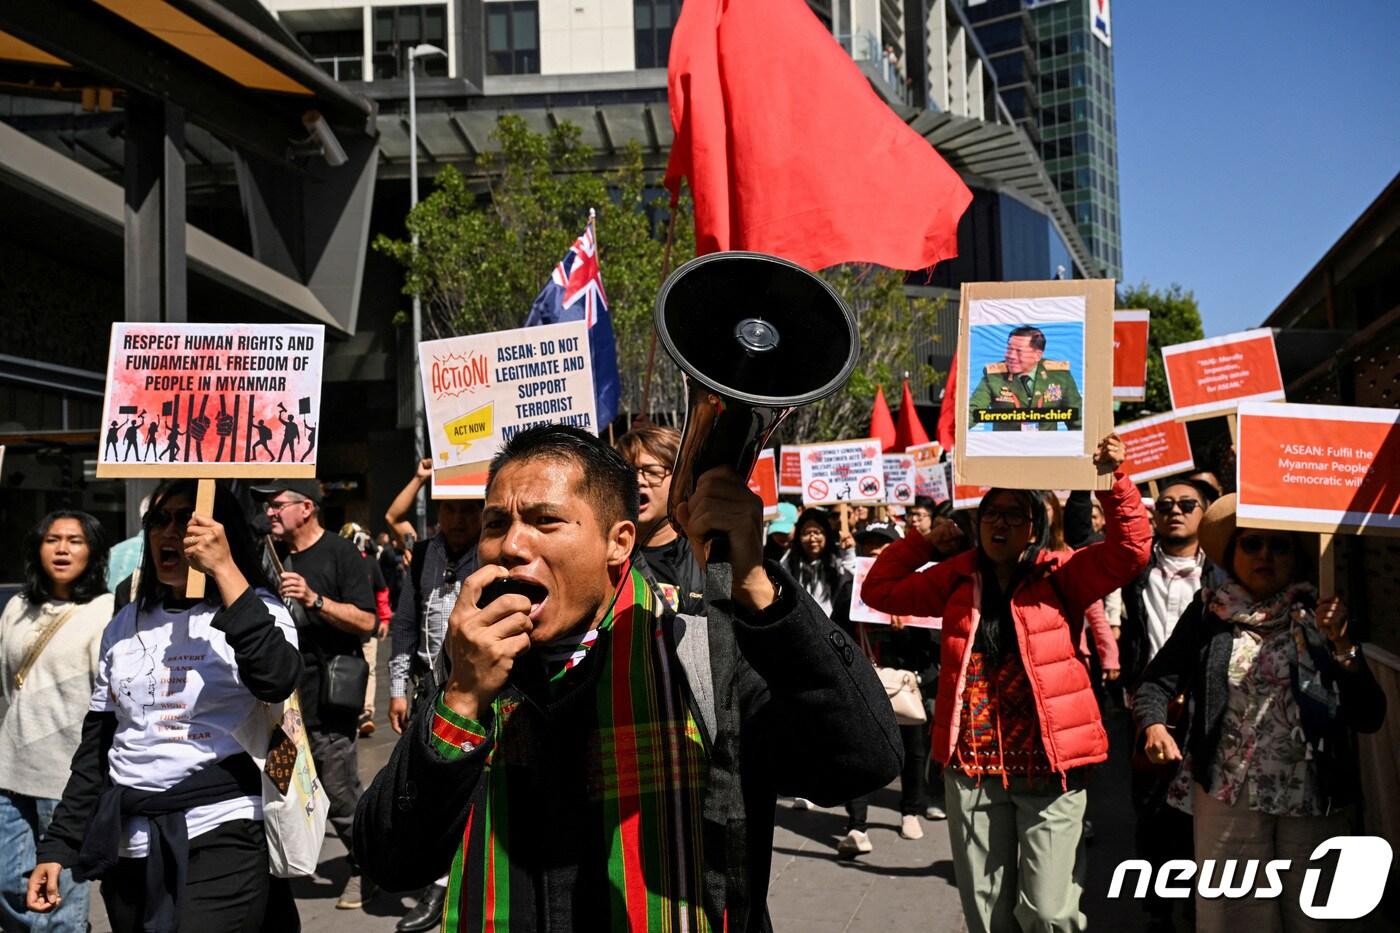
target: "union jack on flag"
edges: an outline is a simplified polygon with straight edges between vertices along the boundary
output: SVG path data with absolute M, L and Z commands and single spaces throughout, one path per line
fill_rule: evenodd
M 597 418 L 600 432 L 617 417 L 620 397 L 620 377 L 617 365 L 615 341 L 606 297 L 599 268 L 595 236 L 592 224 L 594 214 L 590 209 L 590 224 L 576 240 L 553 270 L 549 280 L 535 300 L 525 323 L 526 327 L 578 320 L 586 321 L 588 329 Z

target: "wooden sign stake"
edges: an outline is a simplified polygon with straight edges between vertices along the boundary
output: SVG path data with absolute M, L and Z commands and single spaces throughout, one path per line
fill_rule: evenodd
M 1319 599 L 1327 599 L 1336 595 L 1336 568 L 1334 538 L 1334 533 L 1319 533 Z
M 843 539 L 849 535 L 849 505 L 844 502 L 838 504 L 838 512 L 840 533 Z
M 215 481 L 211 479 L 198 479 L 194 512 L 202 516 L 212 516 L 215 494 Z M 201 599 L 205 596 L 206 586 L 206 578 L 205 574 L 191 567 L 188 572 L 186 592 L 186 597 L 190 599 Z
M 1157 480 L 1152 480 L 1148 482 L 1149 493 L 1155 504 L 1155 503 L 1159 496 L 1159 488 Z
M 1238 445 L 1238 425 L 1236 413 L 1231 412 L 1226 415 L 1227 424 L 1233 447 Z

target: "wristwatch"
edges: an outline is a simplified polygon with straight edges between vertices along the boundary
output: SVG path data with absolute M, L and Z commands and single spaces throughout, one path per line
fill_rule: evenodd
M 324 603 L 324 597 L 320 594 L 318 594 L 312 606 L 313 609 L 318 611 L 322 610 Z
M 1344 652 L 1334 652 L 1333 657 L 1336 662 L 1340 664 L 1345 664 L 1356 659 L 1359 653 L 1357 644 L 1354 644 Z

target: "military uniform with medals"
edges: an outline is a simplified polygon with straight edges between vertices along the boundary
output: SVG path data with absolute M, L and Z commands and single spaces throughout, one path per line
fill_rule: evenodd
M 1082 430 L 1082 399 L 1067 361 L 1041 359 L 1032 373 L 1017 375 L 1010 373 L 1008 365 L 1002 361 L 985 366 L 984 376 L 970 397 L 969 406 L 972 412 L 968 427 L 980 424 L 975 413 L 981 410 L 999 411 L 1033 409 L 1076 409 L 1073 419 L 1061 422 L 1008 421 L 992 423 L 995 431 L 1056 430 L 1058 424 L 1064 424 L 1068 430 Z

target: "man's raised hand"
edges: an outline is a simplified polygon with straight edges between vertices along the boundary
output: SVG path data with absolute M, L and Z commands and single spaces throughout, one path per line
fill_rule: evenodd
M 509 576 L 506 568 L 489 564 L 479 569 L 464 580 L 449 620 L 446 645 L 451 663 L 451 673 L 444 692 L 444 701 L 456 714 L 478 721 L 504 688 L 516 659 L 529 649 L 533 624 L 529 617 L 531 603 L 528 597 L 509 592 L 482 608 L 478 604 L 482 591 L 490 584 Z

